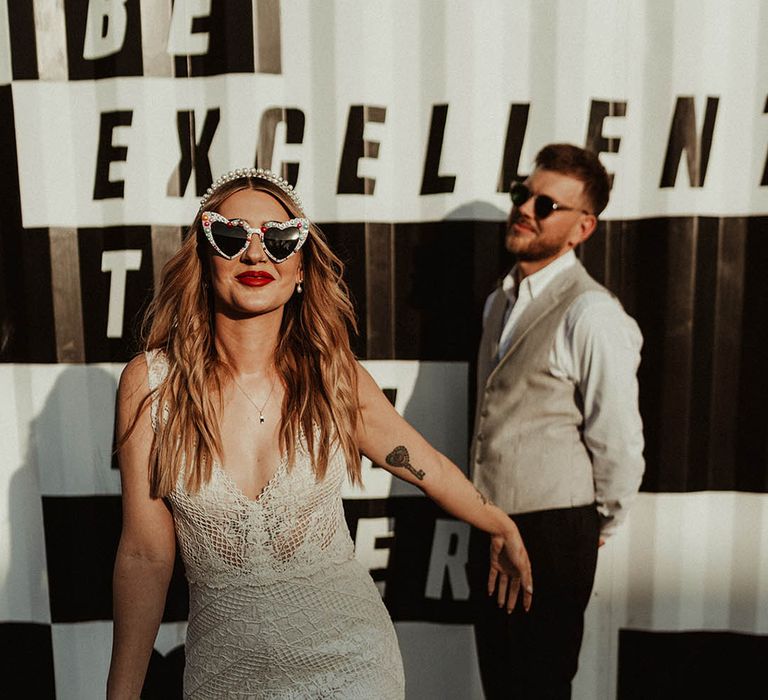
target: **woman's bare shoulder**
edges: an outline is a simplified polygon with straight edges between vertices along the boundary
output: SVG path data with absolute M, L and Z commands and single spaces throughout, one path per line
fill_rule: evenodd
M 121 374 L 118 392 L 121 400 L 134 402 L 141 399 L 148 394 L 150 390 L 148 382 L 149 370 L 146 357 L 144 353 L 140 353 L 128 362 L 124 368 Z
M 372 394 L 376 394 L 380 390 L 376 382 L 367 369 L 363 366 L 359 360 L 355 360 L 355 364 L 358 393 L 361 398 L 368 397 Z

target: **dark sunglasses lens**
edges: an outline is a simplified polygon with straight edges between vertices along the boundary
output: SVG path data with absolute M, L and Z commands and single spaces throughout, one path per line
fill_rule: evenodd
M 510 187 L 510 196 L 513 204 L 518 207 L 522 206 L 531 196 L 530 190 L 524 184 L 516 183 Z
M 211 223 L 211 233 L 216 244 L 221 251 L 226 255 L 231 257 L 236 255 L 242 251 L 246 245 L 247 237 L 247 231 L 241 226 L 229 226 L 223 222 L 215 221 Z
M 300 241 L 301 233 L 297 227 L 292 226 L 284 229 L 276 227 L 268 227 L 264 234 L 264 245 L 268 253 L 277 261 L 281 261 L 287 258 L 297 247 Z
M 538 195 L 535 200 L 534 205 L 534 212 L 537 219 L 545 219 L 555 210 L 555 203 L 553 199 L 546 195 Z

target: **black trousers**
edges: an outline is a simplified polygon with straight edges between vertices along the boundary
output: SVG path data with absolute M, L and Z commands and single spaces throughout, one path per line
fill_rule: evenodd
M 541 511 L 512 516 L 520 531 L 531 561 L 534 593 L 530 612 L 523 611 L 520 595 L 516 609 L 510 614 L 497 606 L 495 597 L 487 597 L 489 535 L 473 529 L 468 564 L 475 618 L 475 634 L 481 676 L 486 699 L 529 698 L 566 699 L 571 697 L 571 683 L 576 672 L 583 631 L 583 615 L 592 591 L 596 566 L 599 534 L 599 517 L 594 505 Z

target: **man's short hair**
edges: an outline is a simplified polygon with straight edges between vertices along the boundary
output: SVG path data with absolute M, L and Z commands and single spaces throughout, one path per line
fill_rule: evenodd
M 597 216 L 605 209 L 609 199 L 610 183 L 608 174 L 595 153 L 571 144 L 549 144 L 539 151 L 535 159 L 535 167 L 569 176 L 581 181 L 584 186 L 584 195 L 589 203 L 591 211 Z

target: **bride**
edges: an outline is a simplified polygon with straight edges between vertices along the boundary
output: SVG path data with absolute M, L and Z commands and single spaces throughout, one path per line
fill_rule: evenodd
M 424 491 L 448 512 L 492 534 L 489 592 L 511 611 L 522 585 L 524 608 L 530 607 L 532 588 L 527 554 L 514 523 L 471 485 L 462 472 L 402 419 L 350 351 L 349 330 L 356 326 L 340 263 L 315 224 L 308 220 L 294 188 L 271 172 L 251 169 L 227 173 L 210 188 L 180 250 L 168 263 L 145 324 L 145 352 L 132 360 L 122 373 L 118 397 L 119 456 L 123 498 L 123 527 L 114 570 L 114 640 L 108 682 L 108 698 L 138 698 L 163 610 L 178 541 L 191 592 L 183 695 L 190 698 L 405 697 L 402 663 L 392 623 L 368 572 L 356 561 L 342 508 L 341 489 L 345 477 L 359 483 L 361 454 Z

